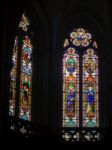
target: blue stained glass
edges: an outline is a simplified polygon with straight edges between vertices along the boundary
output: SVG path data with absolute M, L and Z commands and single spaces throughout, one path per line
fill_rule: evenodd
M 91 91 L 87 91 L 87 97 L 89 104 L 94 104 L 94 91 L 92 89 Z
M 25 62 L 24 61 L 22 68 L 22 72 L 24 72 L 26 74 L 31 75 L 32 73 L 32 69 L 31 65 L 30 65 Z
M 69 101 L 73 101 L 75 98 L 75 92 L 72 92 L 68 94 L 67 99 Z
M 83 41 L 81 40 L 83 39 L 81 35 L 77 35 L 76 39 L 79 41 Z
M 69 66 L 68 71 L 69 72 L 71 73 L 75 71 L 75 68 L 73 67 L 70 68 Z

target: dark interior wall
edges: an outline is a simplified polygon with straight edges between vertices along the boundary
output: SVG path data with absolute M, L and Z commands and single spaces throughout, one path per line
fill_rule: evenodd
M 111 43 L 112 35 L 112 27 L 111 29 L 112 23 L 112 2 L 111 0 L 109 4 L 110 12 L 110 29 L 109 27 L 110 31 L 109 29 L 108 31 L 110 35 L 109 41 L 110 45 L 109 44 L 110 48 L 109 55 L 110 56 L 110 60 L 109 64 L 111 64 L 108 66 L 111 66 L 112 62 L 112 58 L 111 60 L 112 56 L 112 49 L 111 51 L 112 47 L 112 41 Z M 110 80 L 109 85 L 109 94 L 110 92 L 109 97 L 110 95 L 109 99 L 109 103 L 110 101 L 109 106 L 110 106 L 109 109 L 109 113 L 111 114 L 110 119 L 111 127 L 112 129 L 112 110 L 111 112 L 112 107 L 111 109 L 112 103 L 111 99 L 112 97 L 112 90 L 111 92 L 112 88 L 112 78 L 111 80 L 112 74 L 112 69 L 109 69 L 109 82 Z
M 1 112 L 0 114 L 3 121 L 3 127 L 5 122 L 4 118 L 8 115 L 8 102 L 9 76 L 11 60 L 13 42 L 22 13 L 23 13 L 25 9 L 32 21 L 32 27 L 34 34 L 34 55 L 33 59 L 34 63 L 33 80 L 33 110 L 32 114 L 33 118 L 33 121 L 48 127 L 52 128 L 53 130 L 60 126 L 61 116 L 61 82 L 62 80 L 61 75 L 61 71 L 59 67 L 61 64 L 61 57 L 63 52 L 62 45 L 67 32 L 74 27 L 82 25 L 95 35 L 99 43 L 99 48 L 101 64 L 100 62 L 101 69 L 100 70 L 101 76 L 100 83 L 101 81 L 100 89 L 101 91 L 100 96 L 101 114 L 102 121 L 104 126 L 108 126 L 112 125 L 112 115 L 111 108 L 112 104 L 111 100 L 112 94 L 111 90 L 112 86 L 112 79 L 110 83 L 112 72 L 109 67 L 112 62 L 112 53 L 111 49 L 112 45 L 111 39 L 112 35 L 112 31 L 111 27 L 112 23 L 112 11 L 111 13 L 112 4 L 111 0 L 59 0 L 22 0 L 22 2 L 18 0 L 14 2 L 8 1 L 10 0 L 5 0 L 1 8 L 1 16 L 2 20 L 1 29 L 1 41 L 2 41 L 0 46 L 1 50 L 0 60 L 2 65 L 0 67 L 1 68 L 2 80 L 0 84 L 1 90 L 1 101 L 0 99 L 1 107 Z

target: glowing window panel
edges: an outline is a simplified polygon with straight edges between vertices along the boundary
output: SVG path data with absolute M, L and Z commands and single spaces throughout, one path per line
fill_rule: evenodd
M 85 47 L 89 45 L 91 41 L 91 34 L 86 32 L 83 28 L 80 28 L 76 29 L 70 34 L 71 40 L 73 44 L 73 45 L 78 46 L 84 46 Z
M 67 49 L 68 50 L 64 53 L 63 60 L 63 127 L 78 127 L 79 125 L 79 57 L 74 48 L 71 47 Z
M 20 94 L 19 111 L 19 117 L 25 120 L 31 120 L 31 110 L 32 94 L 32 47 L 33 49 L 30 38 L 27 36 L 25 36 L 25 39 L 23 41 L 22 53 L 21 60 L 21 67 L 20 84 Z
M 23 14 L 21 20 L 19 24 L 19 29 L 20 27 L 23 31 L 27 31 L 28 30 L 29 22 L 29 21 L 25 14 Z
M 98 56 L 95 54 L 93 49 L 87 49 L 87 53 L 83 55 L 83 84 L 82 82 L 83 86 L 83 127 L 98 127 L 99 125 L 99 109 L 98 98 L 99 100 L 98 95 L 99 97 L 98 92 L 99 92 L 98 89 L 98 83 L 99 85 L 98 80 Z
M 15 108 L 16 94 L 16 85 L 17 71 L 17 64 L 18 50 L 18 37 L 16 37 L 15 40 L 13 49 L 12 64 L 13 65 L 10 73 L 10 93 L 9 108 L 9 115 L 15 115 Z
M 93 38 L 91 33 L 88 33 L 88 31 L 82 28 L 77 28 L 72 31 L 65 39 L 63 46 L 64 49 L 66 49 L 63 58 L 63 111 L 63 117 L 62 121 L 63 125 L 62 138 L 66 141 L 79 141 L 82 136 L 80 133 L 76 132 L 76 127 L 84 127 L 88 128 L 93 127 L 99 127 L 99 76 L 99 72 L 98 59 L 97 52 L 98 46 L 96 40 Z M 91 133 L 87 132 L 84 137 L 88 140 L 92 139 Z M 99 139 L 99 133 L 97 133 L 96 139 Z M 95 131 L 92 132 L 95 133 Z M 75 128 L 70 128 L 73 127 Z

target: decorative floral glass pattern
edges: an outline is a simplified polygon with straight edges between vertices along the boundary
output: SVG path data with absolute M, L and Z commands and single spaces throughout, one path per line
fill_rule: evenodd
M 80 29 L 75 30 L 70 34 L 71 40 L 73 44 L 73 45 L 78 46 L 84 46 L 84 47 L 88 46 L 91 41 L 91 34 L 86 32 L 83 28 L 78 28 Z

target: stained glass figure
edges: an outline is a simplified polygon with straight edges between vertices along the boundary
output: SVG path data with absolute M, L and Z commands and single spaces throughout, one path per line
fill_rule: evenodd
M 88 128 L 93 127 L 99 127 L 99 73 L 98 58 L 97 51 L 98 47 L 97 43 L 93 38 L 91 33 L 88 33 L 88 31 L 82 28 L 77 28 L 72 31 L 67 37 L 64 42 L 63 47 L 65 49 L 63 57 L 63 110 L 63 117 L 62 124 L 63 122 L 62 138 L 66 141 L 79 141 L 82 136 L 79 131 L 78 133 L 75 127 L 84 127 Z M 85 133 L 84 138 L 91 141 L 92 137 L 91 133 L 95 134 L 95 130 L 90 132 L 92 133 L 86 132 L 85 128 L 84 131 Z M 94 137 L 99 140 L 99 133 Z
M 20 86 L 20 107 L 19 105 L 20 109 L 19 114 L 20 118 L 27 120 L 31 120 L 31 103 L 32 87 L 32 47 L 33 49 L 30 38 L 27 36 L 25 36 L 25 39 L 23 41 L 22 56 L 21 63 L 21 71 Z
M 63 58 L 63 127 L 77 127 L 79 124 L 79 108 L 78 110 L 79 104 L 79 57 L 77 53 L 76 53 L 74 48 L 71 47 L 66 50 L 66 51 Z
M 99 110 L 97 109 L 99 108 L 98 105 L 98 58 L 96 54 L 95 54 L 93 49 L 88 49 L 86 54 L 83 55 L 83 127 L 98 127 L 99 124 L 98 117 L 99 116 L 98 113 Z

